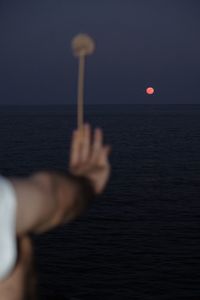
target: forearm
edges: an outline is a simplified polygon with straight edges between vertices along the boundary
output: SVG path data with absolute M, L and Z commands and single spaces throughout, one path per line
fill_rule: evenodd
M 80 191 L 76 182 L 55 172 L 42 172 L 34 175 L 26 179 L 12 179 L 12 182 L 15 189 L 17 201 L 17 215 L 16 222 L 17 234 L 20 235 L 29 232 L 40 233 L 48 230 L 66 221 L 67 222 L 75 218 L 79 214 L 78 210 L 81 208 L 76 204 Z
M 38 173 L 27 178 L 21 179 L 15 179 L 15 178 L 11 180 L 13 184 L 15 190 L 17 203 L 16 226 L 17 234 L 20 235 L 24 234 L 28 232 L 34 232 L 42 226 L 47 223 L 52 219 L 57 211 L 57 200 L 51 191 L 53 180 L 48 174 Z

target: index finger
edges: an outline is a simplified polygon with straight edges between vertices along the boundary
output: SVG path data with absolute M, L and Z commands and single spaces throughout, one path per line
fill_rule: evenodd
M 73 131 L 71 146 L 70 155 L 70 167 L 72 167 L 76 165 L 78 163 L 80 154 L 81 142 L 80 133 L 77 129 Z

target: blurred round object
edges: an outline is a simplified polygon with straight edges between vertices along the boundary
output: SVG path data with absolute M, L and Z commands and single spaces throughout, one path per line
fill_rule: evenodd
M 146 93 L 149 95 L 155 94 L 154 93 L 155 91 L 153 87 L 149 87 L 146 89 Z
M 94 52 L 95 48 L 95 43 L 94 41 L 89 35 L 85 34 L 78 34 L 72 39 L 72 43 L 71 44 L 73 52 L 76 57 L 88 55 L 90 55 Z

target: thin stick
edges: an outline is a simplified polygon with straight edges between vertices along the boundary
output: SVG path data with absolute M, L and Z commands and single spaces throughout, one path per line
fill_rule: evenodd
M 80 55 L 79 58 L 79 66 L 78 83 L 78 109 L 77 113 L 78 117 L 78 124 L 77 124 L 79 129 L 83 129 L 84 117 L 84 82 L 85 64 L 85 57 L 84 55 Z
M 92 54 L 94 52 L 95 48 L 95 43 L 91 37 L 89 35 L 85 34 L 77 34 L 72 40 L 72 49 L 75 56 L 79 58 L 79 62 L 78 81 L 78 85 L 77 90 L 78 88 L 77 97 L 77 125 L 78 129 L 82 132 L 83 127 L 84 123 L 84 85 L 85 61 L 85 57 Z

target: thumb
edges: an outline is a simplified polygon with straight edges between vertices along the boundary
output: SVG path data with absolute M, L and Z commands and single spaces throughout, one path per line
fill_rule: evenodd
M 108 156 L 109 156 L 111 152 L 111 148 L 112 149 L 110 145 L 107 145 L 103 147 L 100 154 L 99 161 L 100 164 L 104 165 L 108 163 Z
M 106 150 L 104 150 L 106 155 L 109 156 L 111 154 L 112 150 L 112 146 L 111 145 L 107 145 L 103 148 Z

